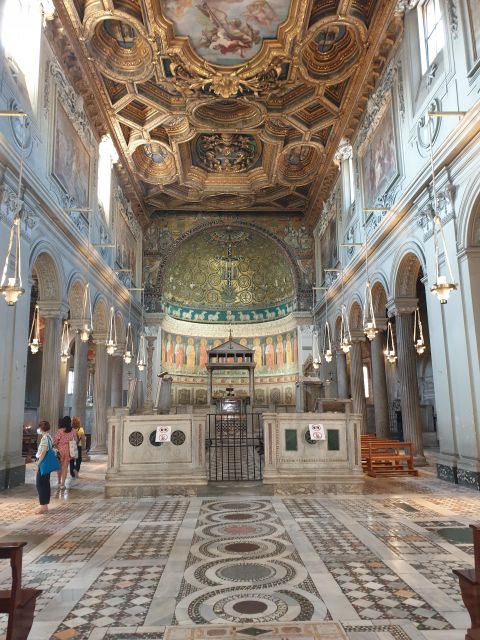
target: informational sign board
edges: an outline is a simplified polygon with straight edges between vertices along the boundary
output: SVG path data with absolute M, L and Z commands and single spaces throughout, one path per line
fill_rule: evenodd
M 171 426 L 157 426 L 156 431 L 156 436 L 155 441 L 158 442 L 170 442 L 171 438 Z
M 314 441 L 326 440 L 326 435 L 324 427 L 324 425 L 320 423 L 318 424 L 309 424 L 309 428 L 310 438 Z

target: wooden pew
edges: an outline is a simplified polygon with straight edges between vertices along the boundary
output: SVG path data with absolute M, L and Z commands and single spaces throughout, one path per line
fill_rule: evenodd
M 33 621 L 36 599 L 41 594 L 40 590 L 32 588 L 22 588 L 21 584 L 22 576 L 22 563 L 23 547 L 28 543 L 24 542 L 14 542 L 10 543 L 0 543 L 0 559 L 9 559 L 12 571 L 12 586 L 11 590 L 0 590 L 0 613 L 8 613 L 8 622 L 6 640 L 27 640 Z
M 366 471 L 368 475 L 372 477 L 379 475 L 389 475 L 406 474 L 418 476 L 418 472 L 413 466 L 413 462 L 412 443 L 407 442 L 389 441 L 368 442 L 367 465 Z
M 471 621 L 471 626 L 467 631 L 465 640 L 480 640 L 480 525 L 476 525 L 470 524 L 473 531 L 474 543 L 474 554 L 475 568 L 466 570 L 454 569 L 453 572 L 459 579 L 460 588 L 463 601 L 469 613 Z

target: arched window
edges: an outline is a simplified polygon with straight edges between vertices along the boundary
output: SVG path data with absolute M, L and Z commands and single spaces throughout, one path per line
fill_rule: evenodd
M 25 106 L 32 114 L 35 110 L 37 103 L 39 72 L 40 44 L 42 17 L 42 4 L 37 0 L 5 0 L 4 8 L 1 16 L 0 39 L 2 46 L 13 76 L 23 95 L 27 94 L 30 102 L 29 108 Z
M 98 178 L 97 193 L 98 200 L 104 210 L 107 222 L 110 223 L 111 205 L 111 190 L 112 168 L 113 163 L 118 162 L 118 154 L 109 135 L 105 135 L 102 139 L 99 145 Z

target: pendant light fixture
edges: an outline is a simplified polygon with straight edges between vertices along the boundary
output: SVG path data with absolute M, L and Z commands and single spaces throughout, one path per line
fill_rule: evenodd
M 7 251 L 4 267 L 0 283 L 0 291 L 3 295 L 8 306 L 14 306 L 25 291 L 22 285 L 21 270 L 21 211 L 22 207 L 21 196 L 21 191 L 23 174 L 25 147 L 24 149 L 25 129 L 25 118 L 23 118 L 22 140 L 16 205 L 16 209 L 11 226 Z
M 127 325 L 125 349 L 123 356 L 124 363 L 128 365 L 132 362 L 133 356 L 133 336 L 131 322 L 129 321 Z
M 438 211 L 438 201 L 436 189 L 436 184 L 433 155 L 432 120 L 427 112 L 426 118 L 428 123 L 430 154 L 430 161 L 432 177 L 432 186 L 434 206 L 433 230 L 435 265 L 435 281 L 431 288 L 431 292 L 436 295 L 441 304 L 445 304 L 448 302 L 451 292 L 457 289 L 457 285 L 454 280 L 444 235 L 443 224 Z M 448 280 L 446 275 L 440 273 L 440 253 L 439 240 L 441 240 L 448 272 Z
M 144 290 L 142 289 L 141 295 L 142 315 L 142 319 L 141 332 L 139 340 L 138 352 L 137 357 L 137 367 L 139 371 L 144 371 L 146 364 L 146 340 L 144 330 Z
M 370 280 L 369 280 L 368 257 L 368 233 L 365 223 L 365 259 L 366 275 L 365 296 L 363 308 L 363 330 L 367 338 L 371 341 L 373 340 L 379 331 L 376 325 L 376 323 L 373 305 L 373 300 Z
M 327 293 L 325 293 L 326 315 L 326 319 L 324 327 L 323 344 L 323 354 L 326 362 L 328 363 L 332 362 L 333 357 L 330 328 L 328 320 L 328 300 Z
M 319 345 L 320 339 L 319 333 L 317 327 L 314 327 L 312 334 L 312 353 L 313 369 L 318 370 L 321 364 L 320 343 Z
M 40 305 L 36 304 L 34 310 L 31 328 L 29 338 L 29 343 L 28 345 L 32 354 L 37 354 L 39 350 L 41 345 L 40 340 L 39 312 L 39 306 Z
M 351 350 L 352 340 L 349 325 L 346 306 L 344 300 L 344 291 L 343 268 L 341 271 L 341 285 L 342 295 L 341 318 L 340 343 L 340 347 L 345 355 Z
M 384 354 L 387 360 L 390 364 L 394 364 L 396 362 L 397 358 L 394 342 L 393 334 L 392 325 L 390 320 L 388 320 L 387 329 L 387 338 L 386 349 L 384 350 Z
M 415 348 L 418 355 L 422 355 L 426 350 L 426 346 L 424 341 L 423 332 L 419 308 L 417 307 L 415 311 L 414 318 L 414 328 L 413 339 Z M 417 335 L 417 327 L 418 329 L 418 338 Z
M 70 338 L 69 325 L 68 320 L 65 320 L 63 324 L 61 340 L 61 349 L 60 358 L 62 362 L 67 362 L 71 355 L 70 350 Z
M 90 286 L 88 281 L 84 291 L 84 296 L 82 314 L 80 334 L 80 338 L 82 342 L 87 343 L 93 330 L 93 319 L 91 299 L 90 292 Z
M 109 325 L 106 342 L 106 350 L 108 355 L 112 356 L 115 354 L 117 347 L 117 338 L 115 318 L 115 310 L 113 304 L 110 308 L 109 317 Z

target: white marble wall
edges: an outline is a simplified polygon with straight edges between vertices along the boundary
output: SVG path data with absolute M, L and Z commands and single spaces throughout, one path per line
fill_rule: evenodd
M 390 62 L 386 73 L 379 81 L 358 134 L 352 141 L 356 191 L 355 208 L 343 208 L 340 177 L 314 231 L 319 237 L 335 209 L 339 216 L 338 243 L 363 242 L 368 234 L 369 260 L 369 276 L 372 283 L 380 282 L 385 290 L 389 312 L 393 314 L 400 298 L 411 295 L 415 304 L 415 294 L 402 289 L 408 282 L 408 270 L 402 260 L 409 254 L 415 255 L 424 272 L 440 455 L 439 475 L 480 489 L 480 417 L 478 410 L 480 399 L 480 367 L 478 337 L 480 314 L 478 294 L 479 284 L 480 249 L 473 245 L 471 231 L 480 196 L 480 137 L 478 131 L 480 112 L 480 60 L 473 63 L 466 1 L 442 0 L 446 44 L 432 79 L 419 73 L 417 10 L 406 14 L 404 39 Z M 366 231 L 363 224 L 363 197 L 360 155 L 375 127 L 367 124 L 390 95 L 393 100 L 400 175 L 376 206 L 391 207 L 391 212 L 367 214 Z M 455 281 L 460 286 L 446 305 L 441 305 L 429 290 L 435 280 L 434 241 L 428 211 L 432 204 L 430 162 L 427 131 L 420 120 L 427 109 L 468 112 L 464 117 L 445 117 L 434 120 L 434 161 L 440 214 L 443 220 L 446 242 Z M 345 298 L 350 309 L 354 299 L 364 300 L 365 274 L 365 244 L 362 249 L 341 249 L 339 267 L 344 268 Z M 328 319 L 334 327 L 343 300 L 339 278 L 328 292 Z M 316 307 L 316 318 L 323 324 L 326 310 L 323 299 Z M 440 259 L 442 273 L 446 273 L 445 258 L 442 249 Z

